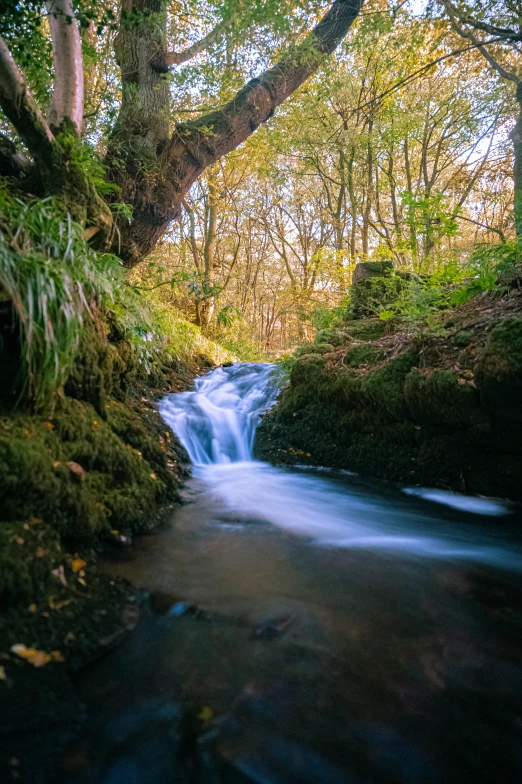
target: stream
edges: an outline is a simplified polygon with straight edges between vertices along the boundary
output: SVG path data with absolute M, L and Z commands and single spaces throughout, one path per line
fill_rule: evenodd
M 522 781 L 522 551 L 520 510 L 504 502 L 420 489 L 403 489 L 350 474 L 303 467 L 277 468 L 251 459 L 258 416 L 275 401 L 279 384 L 274 366 L 251 363 L 218 368 L 196 381 L 195 390 L 165 397 L 160 412 L 187 450 L 195 469 L 185 488 L 185 504 L 174 512 L 169 523 L 106 564 L 106 571 L 127 578 L 150 593 L 149 607 L 135 632 L 111 653 L 81 673 L 75 686 L 89 713 L 82 738 L 71 745 L 56 771 L 56 781 L 104 784 L 165 784 L 181 782 L 281 784 L 511 782 Z

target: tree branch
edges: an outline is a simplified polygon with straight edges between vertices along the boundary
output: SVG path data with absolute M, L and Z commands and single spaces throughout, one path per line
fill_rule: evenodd
M 74 14 L 71 0 L 47 0 L 46 5 L 49 16 L 53 53 L 53 63 L 55 75 L 53 92 L 48 117 L 50 127 L 55 131 L 60 128 L 65 119 L 69 119 L 75 127 L 78 134 L 81 133 L 83 117 L 84 97 L 83 63 L 82 48 L 79 26 Z
M 6 116 L 12 124 L 27 147 L 34 159 L 46 169 L 53 154 L 53 147 L 54 137 L 25 82 L 22 74 L 3 39 L 0 36 L 0 105 Z
M 474 46 L 478 48 L 481 53 L 494 70 L 503 78 L 512 81 L 517 84 L 521 84 L 521 80 L 516 74 L 506 70 L 485 48 L 485 42 L 480 41 L 471 31 L 463 29 L 456 19 L 459 18 L 461 22 L 471 24 L 467 19 L 458 17 L 457 12 L 450 0 L 439 0 L 445 9 L 450 19 L 451 24 L 453 28 L 461 37 L 471 41 Z
M 192 59 L 199 54 L 206 50 L 208 46 L 217 41 L 224 33 L 224 32 L 232 27 L 234 22 L 234 18 L 218 23 L 213 30 L 197 42 L 179 52 L 168 52 L 166 56 L 167 67 L 170 67 L 184 63 Z
M 311 76 L 344 38 L 359 12 L 364 0 L 335 0 L 329 11 L 300 45 L 296 47 L 278 64 L 251 81 L 225 106 L 202 117 L 177 126 L 167 153 L 177 165 L 171 174 L 185 192 L 205 168 L 240 145 L 264 122 L 272 116 L 276 108 L 307 79 Z M 180 172 L 180 157 L 184 164 Z
M 30 159 L 17 149 L 16 145 L 5 135 L 0 132 L 0 175 L 8 177 L 17 177 L 27 172 L 32 167 L 32 163 Z

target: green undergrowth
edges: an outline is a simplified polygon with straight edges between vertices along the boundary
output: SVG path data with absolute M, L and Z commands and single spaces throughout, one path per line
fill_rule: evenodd
M 263 418 L 256 437 L 256 455 L 278 463 L 294 463 L 298 454 L 300 462 L 346 468 L 405 484 L 421 484 L 521 499 L 522 451 L 522 302 L 516 292 L 504 301 L 492 294 L 489 300 L 477 299 L 476 327 L 472 302 L 455 310 L 444 335 L 418 336 L 391 332 L 390 326 L 378 318 L 347 321 L 318 333 L 317 342 L 300 347 L 291 361 L 289 383 L 281 393 L 277 406 Z M 479 319 L 481 306 L 489 316 Z

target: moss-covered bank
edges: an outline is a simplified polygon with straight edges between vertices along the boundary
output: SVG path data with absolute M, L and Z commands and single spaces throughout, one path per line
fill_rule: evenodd
M 445 314 L 445 329 L 442 335 L 418 338 L 405 331 L 391 332 L 389 325 L 377 319 L 352 320 L 319 334 L 316 343 L 299 349 L 291 370 L 290 379 L 275 408 L 264 417 L 257 434 L 255 449 L 257 456 L 277 463 L 309 463 L 346 468 L 408 485 L 418 484 L 449 488 L 460 491 L 522 499 L 522 295 L 517 289 L 508 293 L 491 292 Z
M 166 358 L 147 372 L 137 360 L 131 344 L 116 335 L 107 340 L 93 325 L 85 330 L 80 353 L 63 393 L 44 416 L 10 404 L 8 394 L 3 397 L 0 432 L 0 710 L 3 719 L 0 735 L 0 778 L 3 782 L 11 772 L 6 760 L 16 756 L 16 732 L 46 733 L 58 717 L 62 725 L 69 714 L 72 728 L 82 716 L 70 682 L 69 674 L 105 651 L 136 623 L 139 615 L 138 602 L 132 585 L 106 576 L 96 566 L 100 549 L 124 547 L 136 533 L 146 532 L 163 520 L 178 499 L 187 456 L 157 412 L 156 399 L 169 391 L 185 388 L 206 358 L 196 356 L 193 366 Z

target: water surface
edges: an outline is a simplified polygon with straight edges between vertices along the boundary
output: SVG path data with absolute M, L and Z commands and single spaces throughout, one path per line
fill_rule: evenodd
M 81 675 L 77 686 L 90 712 L 83 740 L 68 752 L 63 781 L 140 782 L 200 781 L 287 784 L 294 782 L 519 782 L 522 777 L 522 567 L 519 512 L 503 502 L 399 489 L 352 475 L 273 467 L 250 459 L 257 417 L 275 398 L 278 389 L 268 364 L 222 367 L 197 381 L 195 391 L 171 396 L 162 403 L 161 414 L 182 440 L 196 467 L 185 491 L 186 501 L 165 528 L 145 537 L 107 568 L 151 592 L 151 608 L 137 631 L 113 653 Z M 174 753 L 181 712 L 192 717 L 182 762 Z M 188 760 L 191 776 L 182 779 Z

